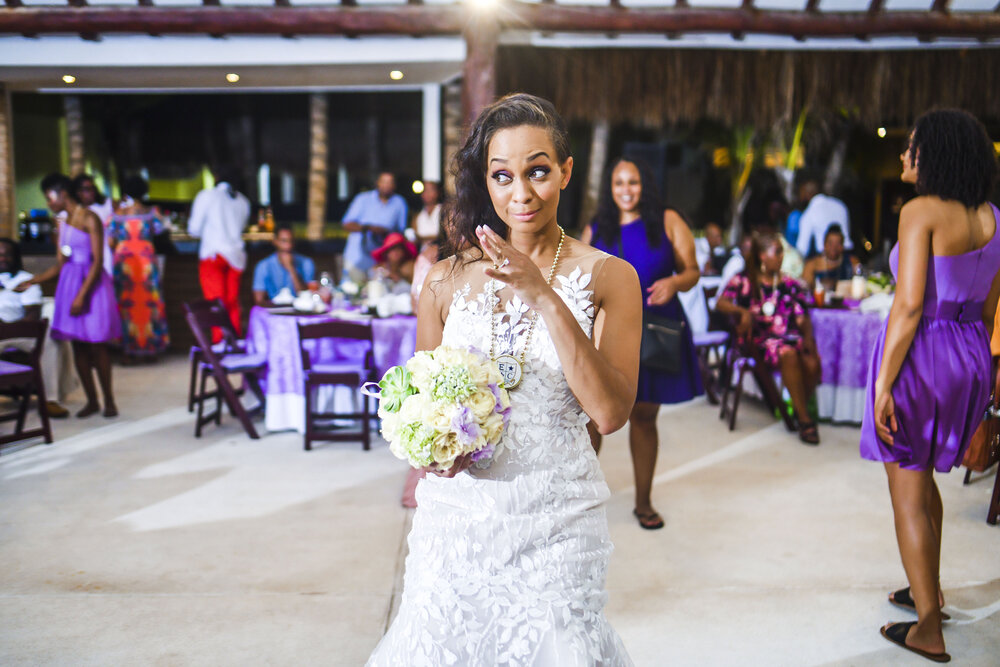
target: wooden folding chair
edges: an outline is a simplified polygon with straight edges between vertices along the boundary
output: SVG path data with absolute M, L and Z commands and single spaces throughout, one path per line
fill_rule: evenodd
M 0 392 L 7 393 L 20 400 L 16 411 L 0 415 L 0 421 L 15 421 L 15 433 L 0 436 L 0 445 L 28 438 L 42 436 L 46 443 L 53 443 L 47 406 L 47 400 L 41 370 L 40 360 L 48 327 L 48 319 L 0 323 L 0 348 L 2 341 L 17 338 L 34 339 L 34 344 L 28 353 L 25 364 L 8 361 L 0 361 Z M 24 429 L 28 408 L 32 395 L 36 396 L 38 413 L 42 426 L 32 429 Z
M 305 399 L 305 425 L 304 450 L 311 450 L 313 441 L 362 441 L 364 450 L 370 450 L 371 420 L 375 414 L 370 410 L 368 396 L 361 394 L 361 411 L 344 413 L 328 412 L 313 412 L 313 390 L 321 386 L 347 386 L 359 391 L 363 383 L 375 380 L 372 327 L 370 323 L 361 323 L 330 320 L 317 322 L 297 323 L 301 349 Z M 318 363 L 313 363 L 306 348 L 305 340 L 338 339 L 368 341 L 367 350 L 361 359 Z M 319 430 L 316 421 L 331 419 L 360 421 L 361 431 Z
M 195 436 L 200 438 L 202 427 L 208 423 L 221 424 L 222 402 L 226 405 L 252 439 L 259 437 L 248 412 L 240 402 L 240 394 L 229 381 L 229 374 L 239 374 L 245 386 L 250 388 L 259 401 L 255 413 L 265 408 L 265 396 L 260 386 L 258 375 L 267 364 L 263 356 L 235 351 L 218 351 L 211 343 L 211 332 L 213 327 L 225 328 L 224 322 L 228 321 L 228 313 L 220 306 L 201 310 L 190 309 L 186 314 L 186 319 L 199 347 L 201 358 L 198 369 L 200 380 L 194 399 L 196 414 Z M 215 398 L 216 406 L 213 412 L 205 414 L 204 408 L 205 402 Z M 215 381 L 215 389 L 210 391 L 206 388 L 209 375 Z
M 192 345 L 189 352 L 190 368 L 188 399 L 188 412 L 193 412 L 195 408 L 195 397 L 200 367 L 202 362 L 201 347 L 197 345 Z M 222 340 L 218 343 L 214 344 L 213 348 L 218 352 L 244 352 L 246 347 L 246 341 L 239 338 L 230 320 L 226 320 L 226 326 L 221 326 Z M 220 299 L 214 300 L 201 300 L 183 303 L 185 314 L 194 311 L 202 312 L 216 308 L 225 309 Z

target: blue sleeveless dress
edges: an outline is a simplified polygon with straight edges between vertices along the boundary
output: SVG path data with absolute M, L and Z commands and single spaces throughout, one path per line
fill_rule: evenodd
M 982 417 L 993 385 L 989 341 L 981 313 L 993 279 L 1000 268 L 1000 211 L 992 206 L 997 228 L 989 242 L 979 250 L 952 256 L 931 256 L 928 263 L 922 317 L 892 389 L 898 427 L 891 446 L 880 440 L 875 430 L 874 414 L 875 386 L 884 351 L 887 319 L 876 342 L 867 379 L 866 403 L 861 432 L 860 453 L 863 458 L 883 462 L 897 462 L 903 469 L 946 472 L 961 464 L 972 435 Z M 890 267 L 894 276 L 898 273 L 898 243 L 890 253 Z
M 647 290 L 657 280 L 677 274 L 673 245 L 661 224 L 659 245 L 650 246 L 643 221 L 638 219 L 620 227 L 621 235 L 618 243 L 607 244 L 597 234 L 596 222 L 592 227 L 592 245 L 600 250 L 624 259 L 632 265 L 637 272 L 641 285 L 644 311 L 656 315 L 688 322 L 679 300 L 676 296 L 665 304 L 657 306 L 646 306 Z M 682 349 L 681 371 L 675 376 L 640 366 L 636 401 L 642 402 L 670 404 L 687 401 L 703 393 L 703 388 L 689 323 L 687 325 Z

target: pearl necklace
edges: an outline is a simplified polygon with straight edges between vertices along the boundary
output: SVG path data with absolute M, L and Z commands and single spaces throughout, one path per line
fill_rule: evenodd
M 490 310 L 490 329 L 491 333 L 490 350 L 490 356 L 498 366 L 505 388 L 509 390 L 516 388 L 520 384 L 523 374 L 523 367 L 538 316 L 538 311 L 533 309 L 527 334 L 519 359 L 511 354 L 496 355 L 495 351 L 496 341 L 496 313 Z M 547 286 L 551 286 L 557 269 L 565 236 L 564 230 L 559 226 L 560 237 L 552 264 L 546 282 Z M 495 295 L 496 290 L 495 288 L 491 290 L 492 299 L 490 303 L 494 308 L 500 300 Z

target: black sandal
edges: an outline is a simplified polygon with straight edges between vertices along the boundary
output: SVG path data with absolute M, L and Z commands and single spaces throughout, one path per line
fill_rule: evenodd
M 898 607 L 909 611 L 916 612 L 915 604 L 910 593 L 910 588 L 909 586 L 889 594 L 888 602 Z M 951 620 L 951 616 L 942 610 L 941 617 L 943 621 Z
M 655 530 L 663 528 L 665 524 L 662 518 L 655 510 L 649 513 L 640 514 L 637 510 L 633 510 L 633 513 L 637 519 L 641 528 L 648 530 Z
M 905 640 L 910 628 L 916 624 L 916 622 L 907 622 L 905 623 L 890 623 L 880 629 L 881 635 L 894 644 L 904 649 L 912 652 L 931 661 L 942 663 L 950 662 L 951 657 L 947 652 L 936 653 L 932 653 L 906 644 Z
M 816 445 L 820 444 L 820 440 L 818 432 L 818 428 L 816 422 L 800 422 L 799 427 L 799 438 L 801 442 L 810 445 Z

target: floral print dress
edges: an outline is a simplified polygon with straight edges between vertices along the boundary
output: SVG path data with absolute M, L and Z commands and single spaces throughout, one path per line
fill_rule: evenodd
M 799 322 L 813 303 L 812 294 L 802 282 L 790 276 L 781 275 L 775 286 L 761 283 L 755 293 L 749 276 L 745 270 L 733 277 L 723 290 L 720 296 L 734 304 L 751 312 L 754 324 L 751 341 L 754 346 L 763 351 L 765 364 L 778 368 L 782 348 L 789 347 L 801 351 L 803 344 L 803 335 Z
M 153 236 L 162 232 L 163 227 L 156 213 L 113 215 L 108 228 L 108 236 L 116 242 L 114 253 L 113 275 L 122 323 L 122 343 L 124 353 L 130 356 L 156 355 L 162 353 L 169 344 L 165 307 L 162 295 L 158 266 L 152 241 Z

